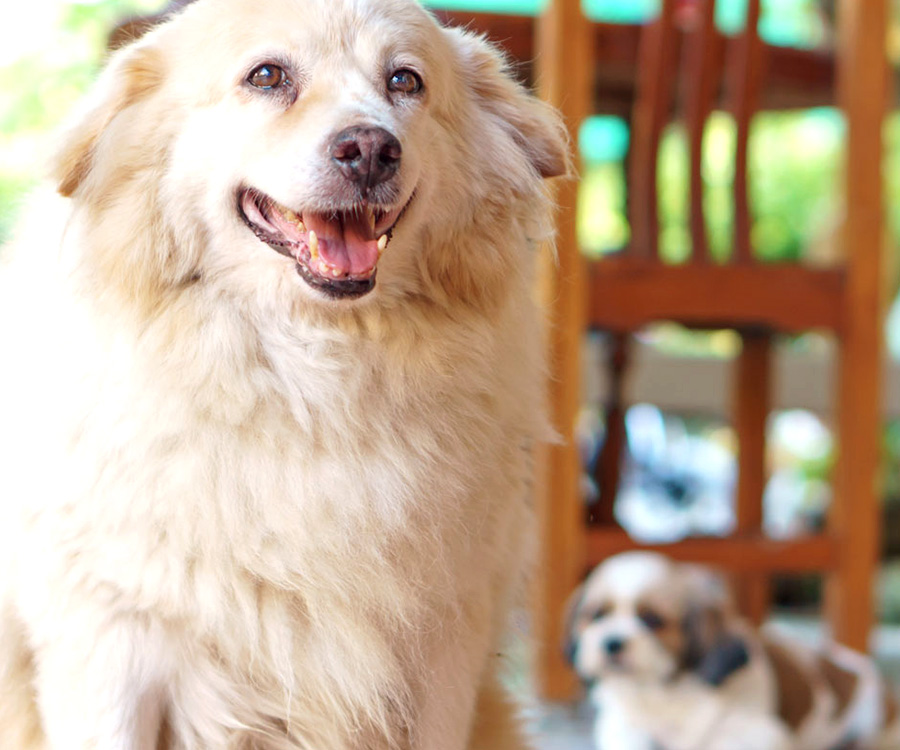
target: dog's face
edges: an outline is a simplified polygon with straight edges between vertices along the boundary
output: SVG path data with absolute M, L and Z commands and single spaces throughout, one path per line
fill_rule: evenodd
M 697 670 L 703 679 L 716 685 L 746 661 L 746 652 L 738 653 L 744 647 L 726 635 L 727 620 L 731 615 L 727 596 L 719 578 L 690 566 L 679 565 L 656 553 L 632 552 L 615 556 L 597 567 L 573 596 L 569 624 L 570 631 L 569 655 L 579 676 L 589 682 L 610 678 L 632 679 L 643 682 L 664 682 L 683 669 Z
M 129 217 L 108 215 L 129 194 L 138 195 L 180 245 L 153 260 L 165 283 L 188 276 L 226 277 L 237 271 L 245 293 L 285 286 L 313 303 L 331 304 L 372 297 L 376 287 L 389 294 L 421 294 L 452 277 L 463 292 L 509 272 L 516 259 L 494 258 L 494 248 L 479 248 L 478 220 L 505 216 L 527 226 L 542 177 L 563 173 L 566 166 L 565 142 L 557 119 L 508 78 L 496 54 L 480 40 L 462 32 L 442 29 L 413 0 L 200 0 L 182 14 L 115 58 L 89 111 L 70 134 L 57 166 L 61 192 L 91 206 L 125 234 Z M 449 239 L 464 257 L 448 257 L 434 237 Z
M 686 643 L 682 622 L 684 614 L 679 598 L 673 588 L 675 572 L 666 559 L 641 553 L 634 553 L 610 558 L 592 573 L 576 596 L 571 617 L 572 659 L 575 669 L 584 680 L 592 681 L 613 675 L 625 675 L 644 680 L 661 681 L 676 672 Z

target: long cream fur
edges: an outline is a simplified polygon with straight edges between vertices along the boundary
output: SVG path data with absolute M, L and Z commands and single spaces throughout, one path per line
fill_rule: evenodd
M 0 749 L 5 750 L 270 750 L 521 750 L 525 745 L 497 680 L 495 656 L 530 546 L 529 451 L 545 435 L 539 326 L 531 289 L 536 248 L 547 239 L 549 208 L 541 180 L 566 168 L 565 144 L 555 115 L 512 82 L 496 52 L 472 34 L 441 29 L 411 0 L 202 0 L 112 59 L 93 95 L 65 135 L 54 168 L 61 196 L 38 199 L 0 279 L 0 571 Z M 397 132 L 404 150 L 401 180 L 416 195 L 379 266 L 376 290 L 357 302 L 330 302 L 309 291 L 289 261 L 258 241 L 236 215 L 233 191 L 247 181 L 296 206 L 317 189 L 314 148 L 342 122 L 363 116 L 379 118 Z M 301 95 L 288 112 L 259 102 L 240 84 L 259 55 L 286 55 L 305 71 Z M 425 96 L 410 106 L 391 105 L 378 90 L 387 59 L 411 60 L 424 71 Z

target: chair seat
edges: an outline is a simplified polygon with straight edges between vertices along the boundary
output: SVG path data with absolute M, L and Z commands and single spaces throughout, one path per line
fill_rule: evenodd
M 727 538 L 695 537 L 667 544 L 642 544 L 635 541 L 619 528 L 594 527 L 586 531 L 586 565 L 590 568 L 615 554 L 638 549 L 657 551 L 677 560 L 710 565 L 729 571 L 743 573 L 769 573 L 828 572 L 836 567 L 838 560 L 838 545 L 836 540 L 827 534 L 809 535 L 783 540 L 774 540 L 758 534 L 738 534 Z
M 785 332 L 800 332 L 816 328 L 840 332 L 843 319 L 845 275 L 841 268 L 821 269 L 792 264 L 743 264 L 717 265 L 702 263 L 667 265 L 653 261 L 628 258 L 611 258 L 593 262 L 590 266 L 588 300 L 588 324 L 596 328 L 621 332 L 636 331 L 652 322 L 671 321 L 698 328 L 761 328 Z

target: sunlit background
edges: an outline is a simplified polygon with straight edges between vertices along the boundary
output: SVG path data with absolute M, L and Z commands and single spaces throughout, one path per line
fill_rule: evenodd
M 11 235 L 19 207 L 41 176 L 51 134 L 89 85 L 104 59 L 109 31 L 125 18 L 161 10 L 160 0 L 32 1 L 6 6 L 0 33 L 0 243 Z M 627 419 L 629 459 L 617 512 L 620 522 L 636 536 L 647 539 L 672 539 L 692 533 L 726 534 L 734 522 L 732 493 L 736 474 L 734 436 L 724 411 L 711 399 L 675 391 L 653 401 L 632 406 Z M 843 214 L 838 190 L 843 120 L 834 108 L 762 113 L 755 119 L 751 144 L 751 204 L 754 215 L 753 244 L 761 258 L 827 264 L 836 262 L 835 233 Z M 831 494 L 827 479 L 834 452 L 827 411 L 811 407 L 778 412 L 770 420 L 770 480 L 766 496 L 768 529 L 774 535 L 789 535 L 821 524 Z M 624 118 L 605 116 L 588 119 L 579 136 L 583 182 L 579 228 L 584 252 L 594 256 L 623 249 L 630 237 L 625 208 L 624 160 L 629 144 L 629 128 Z M 713 118 L 705 143 L 706 210 L 713 254 L 724 258 L 730 251 L 732 211 L 730 192 L 735 134 L 731 117 L 722 112 Z M 693 367 L 710 378 L 724 378 L 725 364 L 737 352 L 738 340 L 728 332 L 696 334 L 671 326 L 658 326 L 641 337 L 646 353 L 658 367 Z M 661 160 L 661 252 L 669 263 L 683 260 L 689 251 L 686 139 L 680 126 L 672 126 L 665 136 Z M 761 34 L 768 43 L 804 48 L 828 47 L 833 41 L 833 4 L 816 0 L 763 0 Z M 891 519 L 900 518 L 900 422 L 896 418 L 900 405 L 889 403 L 884 438 L 884 513 Z M 896 257 L 900 238 L 900 119 L 894 114 L 886 127 L 891 258 Z M 659 9 L 656 0 L 587 0 L 588 15 L 612 23 L 639 23 Z M 825 369 L 831 346 L 827 340 L 811 335 L 781 341 L 782 356 L 814 370 Z M 580 430 L 585 457 L 590 461 L 604 435 L 598 402 L 602 386 L 588 379 L 585 409 Z M 430 4 L 447 8 L 536 13 L 543 4 L 535 0 L 436 0 Z M 745 0 L 721 0 L 717 23 L 726 34 L 739 31 L 744 18 Z M 891 561 L 900 555 L 900 535 L 886 534 L 885 578 L 900 578 Z M 882 617 L 900 622 L 900 584 L 881 600 Z M 891 355 L 900 361 L 900 312 L 892 313 L 886 333 Z M 816 582 L 793 583 L 787 596 L 796 602 L 815 597 Z M 890 42 L 895 63 L 900 57 L 900 14 L 896 13 Z M 897 278 L 884 280 L 896 298 Z M 644 390 L 648 398 L 661 393 L 650 384 Z M 895 522 L 883 524 L 885 529 L 900 528 Z M 587 497 L 594 491 L 586 478 Z

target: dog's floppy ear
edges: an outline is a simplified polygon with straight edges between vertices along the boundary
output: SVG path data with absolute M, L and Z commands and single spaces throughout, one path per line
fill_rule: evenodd
M 555 109 L 531 95 L 513 79 L 502 54 L 481 37 L 458 29 L 450 29 L 462 58 L 462 70 L 466 83 L 479 99 L 484 107 L 510 128 L 513 139 L 542 177 L 547 178 L 569 174 L 571 170 L 568 137 L 564 124 Z
M 733 619 L 731 598 L 722 579 L 708 571 L 684 565 L 683 572 L 686 579 L 687 599 L 689 606 L 683 622 L 685 641 L 682 665 L 708 684 L 718 688 L 729 677 L 748 663 L 750 658 L 747 646 L 743 639 L 729 629 L 729 621 Z
M 67 197 L 72 195 L 90 172 L 97 144 L 103 133 L 117 114 L 146 96 L 160 85 L 163 75 L 163 67 L 159 53 L 144 40 L 115 54 L 83 107 L 76 115 L 67 131 L 63 134 L 61 146 L 58 150 L 52 163 L 52 175 L 55 179 L 59 193 Z
M 750 658 L 747 646 L 743 639 L 726 629 L 722 612 L 708 608 L 698 608 L 689 612 L 684 623 L 686 642 L 683 659 L 685 668 L 693 672 L 702 680 L 708 684 L 717 687 L 724 683 L 728 677 L 746 665 Z

